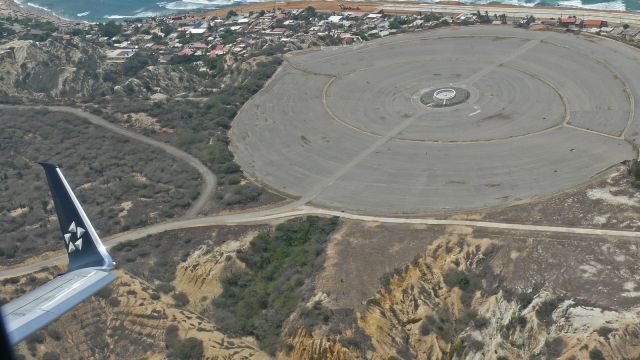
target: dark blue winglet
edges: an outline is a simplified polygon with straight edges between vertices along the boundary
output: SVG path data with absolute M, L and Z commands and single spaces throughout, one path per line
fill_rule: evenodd
M 45 172 L 58 217 L 60 228 L 62 232 L 64 245 L 69 257 L 69 271 L 90 267 L 96 267 L 110 269 L 114 267 L 114 263 L 111 257 L 107 252 L 81 206 L 64 177 L 58 166 L 49 163 L 39 162 Z

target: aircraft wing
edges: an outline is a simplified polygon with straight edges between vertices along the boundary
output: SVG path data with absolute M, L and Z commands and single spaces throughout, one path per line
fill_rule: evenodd
M 40 287 L 7 304 L 2 307 L 3 316 L 10 343 L 15 344 L 36 331 L 58 318 L 89 297 L 116 279 L 116 275 L 108 271 L 95 268 L 84 268 L 60 276 Z
M 57 166 L 42 162 L 56 210 L 62 234 L 61 241 L 68 255 L 69 261 L 69 272 L 56 278 L 32 291 L 2 306 L 2 315 L 9 341 L 13 345 L 61 316 L 72 308 L 115 280 L 117 276 L 110 272 L 115 265 L 66 180 Z

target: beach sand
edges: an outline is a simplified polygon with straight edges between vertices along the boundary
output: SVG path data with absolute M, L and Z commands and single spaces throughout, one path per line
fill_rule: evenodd
M 57 24 L 67 23 L 71 22 L 68 20 L 60 17 L 48 11 L 31 7 L 23 7 L 18 4 L 12 0 L 0 0 L 0 17 L 8 17 L 33 18 L 44 21 L 51 21 Z

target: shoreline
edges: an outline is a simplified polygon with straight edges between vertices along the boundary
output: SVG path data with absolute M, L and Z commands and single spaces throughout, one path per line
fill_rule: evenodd
M 312 0 L 258 2 L 242 4 L 223 5 L 219 8 L 211 10 L 206 9 L 180 10 L 157 16 L 185 16 L 191 18 L 202 18 L 210 16 L 225 16 L 231 10 L 238 12 L 244 12 L 279 9 L 294 10 L 312 6 L 321 11 L 332 11 L 377 12 L 381 10 L 391 14 L 412 14 L 420 12 L 458 13 L 467 12 L 474 12 L 478 10 L 503 11 L 523 13 L 539 13 L 572 15 L 578 13 L 583 16 L 614 18 L 618 16 L 622 24 L 622 17 L 626 18 L 630 16 L 634 18 L 631 22 L 640 25 L 640 11 L 624 10 L 597 9 L 577 7 L 545 6 L 531 6 L 508 4 L 467 4 L 456 1 L 444 1 L 431 3 L 414 1 L 341 1 Z M 99 21 L 91 21 L 79 19 L 67 19 L 50 10 L 22 4 L 16 0 L 0 0 L 0 16 L 6 16 L 29 17 L 53 22 L 57 24 L 80 23 L 97 23 L 111 21 L 119 22 L 126 19 L 141 18 L 149 18 L 154 16 L 143 17 L 125 16 L 121 18 L 105 18 Z
M 62 24 L 74 22 L 81 22 L 64 18 L 56 14 L 52 11 L 22 4 L 15 0 L 0 0 L 0 16 L 7 17 L 7 16 L 18 17 L 26 17 L 33 18 L 44 21 L 51 21 L 57 24 Z

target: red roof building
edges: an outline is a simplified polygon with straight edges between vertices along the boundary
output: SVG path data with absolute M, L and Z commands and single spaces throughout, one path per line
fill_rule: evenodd
M 577 19 L 572 17 L 568 17 L 570 18 L 562 18 L 560 19 L 560 23 L 564 25 L 575 25 L 577 21 Z
M 585 27 L 596 28 L 606 27 L 607 26 L 607 22 L 602 20 L 588 19 L 586 20 L 584 20 L 583 24 Z
M 207 45 L 200 42 L 196 42 L 189 45 L 190 48 L 195 49 L 207 49 L 208 47 Z
M 178 56 L 188 56 L 192 55 L 194 51 L 193 50 L 189 48 L 186 48 L 177 53 Z

